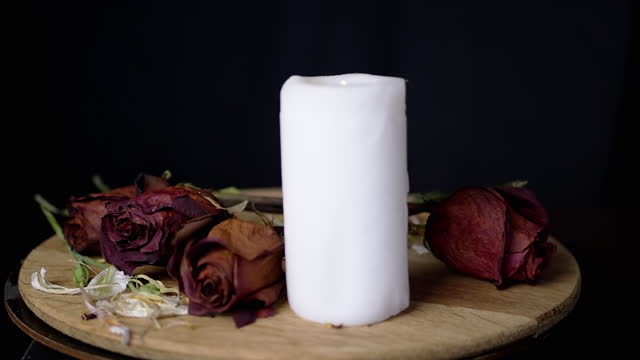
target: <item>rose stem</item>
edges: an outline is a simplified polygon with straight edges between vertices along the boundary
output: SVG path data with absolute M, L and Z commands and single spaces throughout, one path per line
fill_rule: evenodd
M 45 201 L 47 203 L 42 196 L 36 194 L 35 198 L 36 202 L 40 205 L 41 210 L 47 219 L 54 232 L 63 242 L 66 248 L 77 261 L 82 262 L 88 265 L 94 266 L 101 269 L 105 269 L 109 267 L 109 264 L 101 263 L 90 258 L 82 255 L 73 250 L 68 243 L 63 233 L 62 228 L 53 214 L 41 201 Z
M 91 179 L 94 185 L 100 192 L 105 193 L 110 192 L 111 188 L 107 185 L 104 182 L 99 174 L 94 174 Z

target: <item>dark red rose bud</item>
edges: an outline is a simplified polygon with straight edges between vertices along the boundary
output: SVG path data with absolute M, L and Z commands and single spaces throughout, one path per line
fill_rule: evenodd
M 142 265 L 165 265 L 172 251 L 171 247 L 168 241 L 185 222 L 193 218 L 213 213 L 220 220 L 227 218 L 229 214 L 212 194 L 208 192 L 180 186 L 171 186 L 145 192 L 130 200 L 108 203 L 106 205 L 107 214 L 102 218 L 102 232 L 101 249 L 106 261 L 114 265 L 129 275 L 138 267 Z
M 251 320 L 240 321 L 243 325 L 252 321 L 258 316 L 272 314 L 267 311 L 258 310 L 274 303 L 278 298 L 284 286 L 284 273 L 282 269 L 282 261 L 284 254 L 284 244 L 272 227 L 232 218 L 224 221 L 211 228 L 211 222 L 204 217 L 188 223 L 176 234 L 174 243 L 181 244 L 169 262 L 168 273 L 178 281 L 180 289 L 189 299 L 189 314 L 198 315 L 221 313 L 233 308 L 242 309 L 241 314 L 251 308 Z
M 547 242 L 549 222 L 549 217 L 546 211 L 530 190 L 522 188 L 508 187 L 468 188 L 459 190 L 441 203 L 428 218 L 425 231 L 425 241 L 435 256 L 455 270 L 477 277 L 494 281 L 499 288 L 506 286 L 509 281 L 519 281 L 534 282 L 548 263 L 556 249 L 555 245 Z
M 105 204 L 108 202 L 121 201 L 129 199 L 135 196 L 136 190 L 134 186 L 128 186 L 126 187 L 118 188 L 106 193 L 97 193 L 88 195 L 83 197 L 71 197 L 68 207 L 70 218 L 63 224 L 64 235 L 71 248 L 80 253 L 87 255 L 100 255 L 100 241 L 102 236 L 101 227 L 101 219 L 106 213 Z

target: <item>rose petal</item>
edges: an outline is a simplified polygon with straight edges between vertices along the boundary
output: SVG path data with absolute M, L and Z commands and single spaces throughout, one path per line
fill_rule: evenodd
M 505 249 L 505 228 L 507 205 L 502 197 L 496 191 L 486 188 L 466 188 L 458 191 L 445 200 L 428 218 L 425 231 L 425 239 L 436 257 L 458 271 L 478 277 L 495 281 L 500 285 L 503 281 L 501 268 Z
M 236 327 L 239 328 L 249 325 L 255 322 L 259 318 L 265 318 L 270 317 L 275 315 L 275 310 L 270 306 L 266 306 L 258 309 L 254 309 L 250 307 L 245 309 L 240 310 L 233 315 L 233 317 Z
M 500 193 L 513 209 L 531 222 L 535 223 L 541 228 L 548 228 L 550 221 L 549 215 L 544 207 L 536 197 L 534 193 L 530 189 L 513 187 L 496 187 L 495 190 Z
M 505 255 L 503 266 L 503 275 L 507 278 L 515 279 L 515 274 L 520 271 L 520 270 L 528 259 L 528 256 L 530 251 L 526 250 L 521 252 L 511 253 Z
M 273 228 L 269 226 L 245 221 L 235 218 L 231 218 L 220 223 L 215 226 L 208 235 L 208 238 L 220 244 L 234 253 L 247 260 L 252 260 L 267 254 L 279 252 L 283 249 L 283 242 Z
M 264 288 L 257 292 L 248 296 L 247 298 L 243 300 L 248 302 L 253 301 L 260 301 L 263 306 L 269 306 L 276 302 L 280 296 L 283 290 L 285 285 L 285 281 L 283 280 Z
M 238 312 L 233 315 L 233 319 L 235 324 L 237 328 L 240 328 L 253 323 L 256 321 L 257 317 L 256 311 L 254 310 L 244 310 Z
M 79 288 L 69 288 L 62 286 L 54 284 L 46 280 L 46 269 L 41 267 L 40 273 L 36 272 L 32 273 L 31 280 L 31 285 L 33 288 L 44 292 L 56 294 L 66 294 L 70 295 L 79 294 L 82 290 Z
M 218 214 L 210 214 L 205 216 L 193 219 L 186 222 L 171 238 L 169 242 L 172 254 L 167 265 L 167 271 L 175 280 L 179 281 L 180 265 L 186 243 L 190 240 L 202 238 L 206 236 L 215 222 L 218 221 Z
M 188 314 L 191 315 L 197 316 L 210 315 L 216 315 L 217 311 L 212 311 L 210 306 L 207 304 L 199 303 L 195 301 L 191 301 L 191 297 L 188 306 Z
M 139 174 L 134 182 L 137 190 L 137 194 L 140 194 L 144 192 L 158 190 L 168 187 L 169 185 L 168 181 L 159 177 L 154 176 L 145 174 Z
M 506 247 L 507 252 L 521 252 L 526 250 L 535 241 L 543 227 L 535 223 L 530 221 L 519 214 L 509 207 L 507 211 L 508 224 L 507 225 L 508 239 Z
M 198 285 L 195 290 L 195 292 L 190 294 L 201 302 L 210 304 L 212 308 L 215 308 L 215 312 L 223 312 L 235 304 L 237 300 L 237 293 L 234 284 L 234 268 L 236 256 L 224 248 L 218 248 L 208 252 L 198 260 L 196 265 L 199 272 L 195 275 Z M 212 290 L 215 293 L 209 294 L 205 293 Z M 190 254 L 186 257 L 192 258 L 196 258 Z
M 234 280 L 235 290 L 238 297 L 243 298 L 263 288 L 267 285 L 275 283 L 284 276 L 281 264 L 284 252 L 284 247 L 280 251 L 250 260 L 239 257 L 235 263 Z
M 547 266 L 556 250 L 556 246 L 554 244 L 546 243 L 535 243 L 535 250 L 531 251 L 527 254 L 526 258 L 521 267 L 511 276 L 515 280 L 533 282 L 537 280 L 544 269 Z
M 190 218 L 200 217 L 205 215 L 209 212 L 203 208 L 200 203 L 188 196 L 185 195 L 174 198 L 171 204 L 172 209 L 181 213 Z
M 256 316 L 259 318 L 264 318 L 271 317 L 275 315 L 275 309 L 271 306 L 266 306 L 256 311 Z
M 109 298 L 126 290 L 128 282 L 131 278 L 123 273 L 122 271 L 117 271 L 112 265 L 108 268 L 103 270 L 92 279 L 85 288 L 87 297 L 92 300 L 97 300 Z

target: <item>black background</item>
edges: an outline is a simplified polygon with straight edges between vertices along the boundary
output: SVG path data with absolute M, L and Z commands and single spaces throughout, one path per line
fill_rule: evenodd
M 157 173 L 170 168 L 177 178 L 210 187 L 278 186 L 280 182 L 278 125 L 279 89 L 288 76 L 360 72 L 408 78 L 409 167 L 412 191 L 453 190 L 464 185 L 491 184 L 526 178 L 553 215 L 555 234 L 572 250 L 580 262 L 585 280 L 582 298 L 576 310 L 538 352 L 592 354 L 594 350 L 621 351 L 628 341 L 619 319 L 630 316 L 631 295 L 626 293 L 635 286 L 634 254 L 637 248 L 638 190 L 632 171 L 638 164 L 638 73 L 637 2 L 593 0 L 576 3 L 506 2 L 309 1 L 273 2 L 106 2 L 33 2 L 5 15 L 13 19 L 3 57 L 13 60 L 6 70 L 11 79 L 3 125 L 4 181 L 11 196 L 4 206 L 6 213 L 2 269 L 3 278 L 33 246 L 52 232 L 31 200 L 35 191 L 61 205 L 69 195 L 93 191 L 89 176 L 99 172 L 111 186 L 127 185 L 139 171 Z M 26 337 L 15 331 L 12 337 L 16 355 L 25 347 Z

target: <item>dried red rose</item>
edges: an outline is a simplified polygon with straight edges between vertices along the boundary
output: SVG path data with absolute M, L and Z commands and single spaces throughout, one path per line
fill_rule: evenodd
M 547 242 L 549 222 L 549 217 L 545 209 L 530 190 L 516 187 L 496 187 L 494 188 L 468 188 L 459 190 L 441 203 L 428 218 L 425 231 L 425 241 L 435 256 L 457 271 L 477 277 L 494 281 L 499 288 L 506 286 L 511 280 L 532 282 L 538 279 L 542 271 L 549 262 L 556 249 L 555 245 Z
M 115 189 L 106 193 L 98 193 L 92 194 L 82 197 L 71 197 L 68 207 L 70 218 L 63 224 L 64 235 L 67 241 L 73 250 L 86 255 L 100 255 L 100 240 L 102 236 L 101 227 L 101 219 L 106 213 L 105 203 L 109 202 L 122 201 L 135 197 L 136 189 L 134 186 L 128 186 Z
M 154 190 L 143 192 L 133 199 L 105 204 L 107 212 L 102 219 L 102 227 L 103 237 L 101 241 L 101 249 L 106 261 L 114 265 L 129 275 L 137 268 L 142 265 L 165 265 L 172 252 L 168 241 L 185 222 L 193 218 L 209 214 L 213 214 L 219 221 L 228 217 L 228 212 L 221 207 L 220 203 L 210 192 L 181 186 L 154 186 Z
M 189 297 L 189 314 L 198 315 L 221 313 L 231 309 L 250 308 L 257 311 L 245 311 L 239 313 L 236 320 L 238 326 L 246 325 L 259 317 L 272 315 L 273 311 L 265 309 L 277 300 L 284 286 L 284 273 L 282 269 L 282 261 L 284 254 L 284 244 L 272 227 L 232 218 L 213 226 L 208 216 L 188 222 L 176 235 L 174 241 L 177 251 L 170 259 L 167 269 L 170 275 L 177 280 L 181 291 Z

